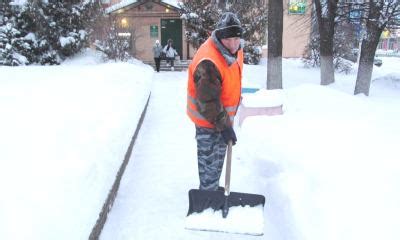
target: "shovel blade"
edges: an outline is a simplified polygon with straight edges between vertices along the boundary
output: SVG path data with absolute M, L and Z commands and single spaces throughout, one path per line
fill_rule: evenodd
M 263 210 L 265 202 L 265 197 L 261 195 L 235 192 L 231 192 L 229 196 L 225 196 L 223 191 L 214 191 L 191 189 L 189 192 L 189 208 L 184 228 L 192 230 L 213 231 L 255 235 L 263 235 L 264 219 L 263 214 Z M 223 218 L 222 213 L 226 198 L 228 206 L 230 209 L 227 217 Z
M 225 203 L 226 196 L 225 196 L 223 191 L 213 191 L 207 190 L 191 189 L 189 192 L 189 208 L 187 216 L 195 212 L 200 213 L 206 209 L 210 208 L 215 211 L 222 210 Z M 244 193 L 234 192 L 230 192 L 228 199 L 228 207 L 239 206 L 247 206 L 253 207 L 259 205 L 264 206 L 265 202 L 265 198 L 263 195 Z

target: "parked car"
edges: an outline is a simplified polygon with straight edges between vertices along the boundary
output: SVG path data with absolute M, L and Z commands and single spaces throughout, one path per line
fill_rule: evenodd
M 374 60 L 374 65 L 378 66 L 379 67 L 383 64 L 382 59 L 375 57 Z
M 356 61 L 357 63 L 358 53 L 358 49 L 352 49 L 351 53 L 344 57 L 346 59 L 351 61 L 355 63 Z M 382 59 L 379 58 L 375 56 L 374 59 L 374 65 L 379 67 L 383 64 Z

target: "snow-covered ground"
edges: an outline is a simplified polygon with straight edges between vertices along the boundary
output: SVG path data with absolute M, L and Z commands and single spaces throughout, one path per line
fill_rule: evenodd
M 87 239 L 101 208 L 111 187 L 133 134 L 150 90 L 153 71 L 149 66 L 142 64 L 129 64 L 117 63 L 99 64 L 98 56 L 84 55 L 72 61 L 68 61 L 63 66 L 0 67 L 0 187 L 2 194 L 0 201 L 0 239 Z
M 187 206 L 187 191 L 198 186 L 196 155 L 193 124 L 185 117 L 186 97 L 186 72 L 153 73 L 152 69 L 138 62 L 101 64 L 96 56 L 87 54 L 56 67 L 0 67 L 0 187 L 3 193 L 0 202 L 0 239 L 86 239 L 96 220 L 123 158 L 150 90 L 152 94 L 147 114 L 135 146 L 115 203 L 100 239 L 305 239 L 309 240 L 332 239 L 395 239 L 399 239 L 398 224 L 400 193 L 400 166 L 398 154 L 398 138 L 400 134 L 400 58 L 383 58 L 383 67 L 374 69 L 370 96 L 353 96 L 356 73 L 348 75 L 336 74 L 336 83 L 326 87 L 319 86 L 319 70 L 302 68 L 300 61 L 295 59 L 283 60 L 284 76 L 284 115 L 248 117 L 241 127 L 237 126 L 238 144 L 234 146 L 231 191 L 262 194 L 266 196 L 264 236 L 260 237 L 191 231 L 183 229 Z M 245 86 L 265 87 L 266 66 L 246 66 L 243 81 Z

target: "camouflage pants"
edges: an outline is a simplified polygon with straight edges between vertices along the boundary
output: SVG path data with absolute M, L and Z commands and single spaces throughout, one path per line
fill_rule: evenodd
M 205 128 L 196 126 L 197 153 L 198 159 L 198 166 L 200 182 L 200 189 L 205 190 L 217 190 L 218 187 L 223 165 L 227 146 L 224 141 L 220 132 L 215 131 L 214 129 Z

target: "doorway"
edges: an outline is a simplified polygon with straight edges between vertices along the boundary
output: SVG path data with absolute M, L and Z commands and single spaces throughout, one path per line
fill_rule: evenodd
M 161 43 L 163 47 L 167 44 L 168 39 L 172 39 L 173 41 L 173 45 L 176 50 L 178 53 L 181 60 L 182 60 L 182 20 L 180 19 L 161 19 Z

